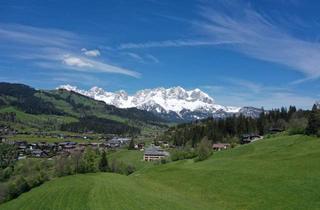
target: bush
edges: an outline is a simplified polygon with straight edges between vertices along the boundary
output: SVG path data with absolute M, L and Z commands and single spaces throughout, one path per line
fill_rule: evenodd
M 96 172 L 98 171 L 98 167 L 99 163 L 98 162 L 99 160 L 98 156 L 97 151 L 94 150 L 89 147 L 87 147 L 83 155 L 83 157 L 80 162 L 80 172 L 83 173 L 91 173 Z
M 292 118 L 291 120 L 290 118 L 288 129 L 288 134 L 291 135 L 300 134 L 304 134 L 305 132 L 305 130 L 308 124 L 308 120 L 305 118 Z
M 0 181 L 4 181 L 10 178 L 13 173 L 13 169 L 12 167 L 8 167 L 4 169 L 0 169 Z
M 7 198 L 8 192 L 8 188 L 7 184 L 3 183 L 0 183 L 0 203 L 4 202 Z
M 0 143 L 0 168 L 5 168 L 9 166 L 11 166 L 15 163 L 18 156 L 18 152 L 14 145 L 4 144 L 6 143 Z
M 135 167 L 129 164 L 126 168 L 125 174 L 128 175 L 132 174 L 135 170 Z
M 204 137 L 201 141 L 199 145 L 198 146 L 198 156 L 196 160 L 197 161 L 201 161 L 207 159 L 212 153 L 211 144 L 208 139 L 207 137 Z
M 123 161 L 117 161 L 114 159 L 113 158 L 111 165 L 111 172 L 116 173 L 127 175 L 128 175 L 132 174 L 135 170 L 135 167 L 129 164 L 130 165 L 126 165 Z
M 176 161 L 186 159 L 191 159 L 197 156 L 197 154 L 193 149 L 189 149 L 186 148 L 182 149 L 176 149 L 172 151 L 170 156 L 172 161 Z
M 21 194 L 30 190 L 30 188 L 27 182 L 22 176 L 18 176 L 14 182 L 9 183 L 8 188 L 8 199 L 12 199 L 17 197 Z

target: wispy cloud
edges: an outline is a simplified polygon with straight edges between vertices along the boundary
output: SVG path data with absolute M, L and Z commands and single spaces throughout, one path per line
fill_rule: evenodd
M 284 86 L 282 87 L 274 86 L 270 86 L 259 83 L 254 82 L 245 80 L 233 78 L 226 78 L 222 79 L 225 83 L 222 85 L 205 85 L 201 87 L 203 89 L 211 95 L 215 99 L 218 104 L 229 105 L 241 106 L 246 106 L 263 107 L 267 109 L 278 108 L 284 106 L 296 105 L 297 107 L 302 108 L 309 109 L 316 100 L 316 98 L 301 94 L 291 89 L 291 87 Z
M 82 59 L 78 57 L 75 57 L 67 55 L 63 60 L 63 64 L 64 63 L 69 66 L 84 68 L 85 67 L 93 67 L 93 65 L 89 62 L 87 62 Z
M 222 13 L 221 11 L 206 7 L 201 10 L 204 21 L 200 22 L 197 24 L 208 38 L 217 42 L 229 42 L 230 44 L 226 45 L 229 49 L 234 50 L 255 58 L 284 65 L 301 72 L 309 79 L 320 78 L 320 44 L 317 42 L 303 40 L 293 36 L 282 27 L 278 25 L 268 17 L 257 12 L 250 8 L 238 8 L 238 11 L 245 11 L 235 15 L 226 15 L 234 13 Z
M 127 69 L 112 65 L 97 61 L 96 61 L 82 57 L 79 57 L 71 55 L 66 55 L 63 60 L 63 64 L 64 62 L 70 69 L 74 69 L 80 71 L 105 72 L 103 73 L 115 73 L 122 74 L 138 78 L 141 76 L 138 72 L 135 72 Z
M 137 53 L 127 52 L 125 53 L 123 53 L 133 59 L 138 61 L 139 62 L 144 62 L 144 58 L 143 60 L 142 56 L 138 55 Z
M 28 26 L 13 24 L 0 24 L 0 50 L 7 53 L 0 55 L 1 56 L 12 57 L 16 59 L 26 60 L 26 59 L 41 67 L 54 69 L 54 68 L 74 70 L 74 71 L 97 72 L 121 74 L 137 78 L 141 75 L 135 71 L 118 66 L 107 63 L 99 59 L 100 60 L 93 59 L 101 54 L 99 50 L 88 50 L 80 46 L 87 42 L 76 34 L 66 31 L 56 29 L 44 28 L 39 28 Z M 83 53 L 86 57 L 82 56 Z
M 158 63 L 160 62 L 159 59 L 154 56 L 150 54 L 141 54 L 130 52 L 120 52 L 120 54 L 124 55 L 135 61 L 139 62 L 140 63 Z
M 90 50 L 85 49 L 87 48 L 82 48 L 81 51 L 82 51 L 84 55 L 91 57 L 97 57 L 101 55 L 101 54 L 100 50 L 96 49 Z
M 124 43 L 119 46 L 118 49 L 122 50 L 123 49 L 131 49 L 150 48 L 154 48 L 173 47 L 187 47 L 194 46 L 213 45 L 217 45 L 230 43 L 231 42 L 221 41 L 215 41 L 195 40 L 166 40 L 164 41 L 153 41 L 142 43 Z
M 148 54 L 147 53 L 146 58 L 154 62 L 155 63 L 159 63 L 160 62 L 159 59 L 154 56 L 150 54 Z

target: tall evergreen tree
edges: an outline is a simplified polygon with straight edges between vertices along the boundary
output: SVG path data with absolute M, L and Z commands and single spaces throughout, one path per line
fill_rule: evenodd
M 101 156 L 99 164 L 99 170 L 103 172 L 105 172 L 110 171 L 109 164 L 108 165 L 107 155 L 104 149 L 103 152 L 102 151 Z
M 308 125 L 306 129 L 306 133 L 309 135 L 320 135 L 320 111 L 317 106 L 318 105 L 314 104 L 311 112 L 310 113 L 308 120 Z
M 135 149 L 135 145 L 134 138 L 132 137 L 129 143 L 128 149 L 130 150 L 134 150 Z

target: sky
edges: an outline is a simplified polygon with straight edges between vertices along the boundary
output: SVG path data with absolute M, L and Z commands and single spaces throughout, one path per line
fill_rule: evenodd
M 217 103 L 222 105 L 263 107 L 269 109 L 284 106 L 295 105 L 300 108 L 310 109 L 313 103 L 320 98 L 320 2 L 316 0 L 258 0 L 254 1 L 242 0 L 185 0 L 181 1 L 161 0 L 107 0 L 103 1 L 83 0 L 9 0 L 0 2 L 0 81 L 6 82 L 23 83 L 39 89 L 53 89 L 62 84 L 70 84 L 86 90 L 97 85 L 108 91 L 126 90 L 130 95 L 141 89 L 180 86 L 186 89 L 199 88 L 210 95 Z

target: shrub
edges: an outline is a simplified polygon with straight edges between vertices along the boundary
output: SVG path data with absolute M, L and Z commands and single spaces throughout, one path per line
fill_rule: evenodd
M 172 151 L 170 157 L 171 155 L 171 160 L 174 161 L 186 159 L 191 159 L 197 156 L 197 154 L 193 149 L 189 149 L 185 148 L 183 149 L 176 149 Z
M 3 181 L 9 179 L 13 173 L 13 168 L 11 167 L 7 167 L 4 169 L 0 169 L 0 181 Z
M 308 120 L 305 118 L 292 118 L 291 120 L 290 118 L 288 129 L 288 134 L 291 135 L 300 134 L 304 134 L 305 132 L 305 130 L 308 124 Z
M 207 159 L 212 153 L 211 144 L 208 139 L 207 137 L 204 137 L 201 141 L 199 145 L 198 146 L 198 156 L 196 160 L 197 161 L 201 161 Z

